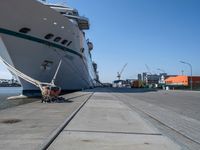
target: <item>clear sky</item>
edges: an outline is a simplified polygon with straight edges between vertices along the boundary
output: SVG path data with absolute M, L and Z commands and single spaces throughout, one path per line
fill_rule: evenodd
M 117 72 L 120 71 L 124 64 L 128 63 L 127 67 L 124 71 L 122 78 L 136 78 L 137 74 L 143 72 L 147 71 L 145 64 L 148 65 L 152 73 L 159 73 L 158 68 L 162 69 L 169 74 L 181 74 L 181 70 L 184 70 L 184 74 L 186 75 L 190 74 L 188 66 L 180 63 L 179 61 L 183 60 L 191 63 L 193 67 L 193 75 L 200 75 L 200 0 L 67 0 L 67 5 L 78 9 L 80 15 L 83 15 L 89 18 L 91 26 L 90 30 L 86 32 L 87 37 L 94 43 L 93 58 L 97 63 L 100 77 L 100 80 L 104 82 L 110 82 L 116 79 Z M 66 0 L 47 0 L 52 3 L 56 2 L 61 3 L 66 2 Z

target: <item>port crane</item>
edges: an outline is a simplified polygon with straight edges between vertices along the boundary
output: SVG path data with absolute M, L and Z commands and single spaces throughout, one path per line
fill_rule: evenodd
M 38 87 L 39 87 L 40 90 L 42 95 L 42 102 L 52 102 L 58 100 L 62 100 L 60 99 L 64 100 L 62 99 L 64 98 L 58 97 L 61 92 L 61 88 L 55 85 L 55 80 L 60 67 L 62 62 L 62 60 L 60 60 L 60 61 L 57 68 L 52 80 L 51 81 L 50 83 L 42 82 L 34 79 L 18 70 L 7 62 L 2 58 L 0 56 L 0 59 L 5 65 L 10 72 L 14 74 L 28 82 Z
M 150 73 L 148 74 L 152 75 L 151 71 L 148 65 L 146 63 L 145 66 L 148 72 L 146 73 Z
M 127 65 L 127 62 L 123 67 L 120 72 L 117 72 L 117 77 L 119 81 L 121 78 L 121 76 L 123 72 Z

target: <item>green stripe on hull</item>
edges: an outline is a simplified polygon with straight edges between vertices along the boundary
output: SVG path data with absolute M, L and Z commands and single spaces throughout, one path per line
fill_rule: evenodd
M 50 42 L 46 40 L 35 37 L 28 35 L 13 31 L 6 29 L 0 28 L 0 33 L 1 33 L 13 36 L 24 39 L 39 43 L 49 46 L 60 49 L 64 51 L 66 51 L 79 56 L 80 57 L 81 57 L 83 56 L 79 53 L 75 51 L 65 47 L 58 44 L 56 44 L 52 42 Z

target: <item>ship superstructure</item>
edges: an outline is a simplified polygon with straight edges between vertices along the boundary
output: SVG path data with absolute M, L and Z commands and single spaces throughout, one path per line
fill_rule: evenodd
M 33 78 L 43 82 L 50 82 L 54 74 L 60 60 L 62 60 L 62 64 L 61 66 L 55 82 L 65 90 L 78 90 L 80 89 L 94 87 L 96 83 L 97 75 L 92 61 L 91 50 L 93 49 L 93 45 L 90 41 L 86 39 L 84 30 L 88 30 L 90 25 L 88 19 L 80 16 L 77 10 L 66 6 L 42 3 L 36 0 L 0 0 L 0 56 L 10 64 L 25 74 L 26 74 Z M 24 91 L 29 91 L 38 90 L 37 88 L 24 80 L 20 79 Z

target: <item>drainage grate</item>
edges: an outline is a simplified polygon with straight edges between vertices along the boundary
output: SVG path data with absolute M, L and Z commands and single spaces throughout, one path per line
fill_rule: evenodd
M 17 123 L 23 121 L 19 119 L 3 119 L 5 120 L 0 120 L 0 123 L 8 124 L 12 124 Z

